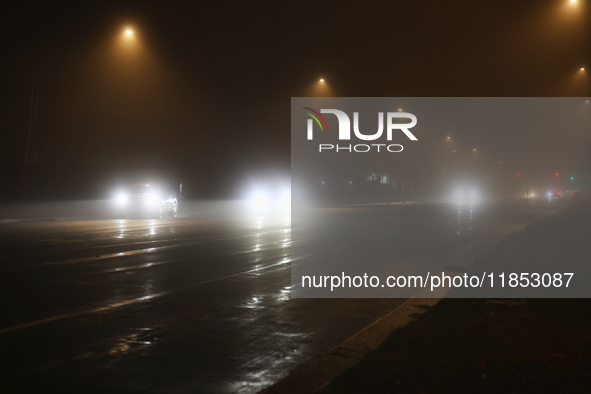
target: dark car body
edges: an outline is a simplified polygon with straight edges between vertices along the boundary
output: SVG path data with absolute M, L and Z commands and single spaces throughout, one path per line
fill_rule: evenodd
M 573 191 L 572 196 L 573 199 L 582 199 L 584 196 L 583 192 L 579 191 Z

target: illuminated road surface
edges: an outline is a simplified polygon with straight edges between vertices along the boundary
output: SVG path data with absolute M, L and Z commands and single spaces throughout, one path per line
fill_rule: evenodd
M 232 219 L 190 218 L 171 220 L 115 220 L 0 223 L 0 282 L 2 317 L 0 325 L 1 388 L 8 390 L 69 392 L 73 390 L 175 392 L 257 392 L 284 377 L 297 366 L 329 350 L 403 303 L 404 299 L 290 299 L 290 268 L 291 222 L 287 215 L 260 215 Z M 458 219 L 458 207 L 450 204 L 375 205 L 325 209 L 314 213 L 324 229 L 340 229 L 339 219 L 348 214 L 349 220 L 372 228 L 360 242 L 377 242 L 396 250 L 407 250 L 405 258 L 426 258 L 446 264 L 463 264 L 484 248 L 506 234 L 557 211 L 566 204 L 523 200 L 493 204 L 487 207 L 474 206 L 472 214 Z M 312 227 L 307 238 L 295 240 L 313 255 L 316 245 L 332 241 L 337 250 L 339 239 L 322 240 Z

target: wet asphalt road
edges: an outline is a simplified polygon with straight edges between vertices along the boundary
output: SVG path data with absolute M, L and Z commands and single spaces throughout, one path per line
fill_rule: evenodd
M 0 223 L 0 301 L 2 313 L 0 328 L 1 389 L 6 392 L 70 392 L 77 390 L 96 392 L 257 392 L 284 377 L 297 366 L 322 354 L 402 304 L 405 299 L 291 299 L 290 260 L 310 258 L 318 244 L 339 246 L 336 240 L 319 239 L 333 228 L 343 234 L 339 224 L 344 215 L 352 221 L 371 228 L 366 241 L 381 242 L 393 248 L 407 247 L 406 259 L 431 259 L 446 264 L 464 264 L 497 239 L 557 211 L 568 204 L 524 199 L 473 207 L 472 213 L 460 220 L 454 204 L 415 204 L 359 206 L 323 209 L 314 212 L 316 226 L 296 233 L 303 235 L 293 241 L 291 228 L 300 225 L 286 214 L 253 215 L 229 218 L 181 218 L 174 220 L 95 220 Z M 292 241 L 306 254 L 291 257 Z M 323 232 L 315 233 L 316 227 L 323 227 Z

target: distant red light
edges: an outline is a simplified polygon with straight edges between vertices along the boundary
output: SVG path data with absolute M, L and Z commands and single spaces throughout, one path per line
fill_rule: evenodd
M 518 176 L 521 174 L 519 173 L 515 174 Z
M 555 176 L 559 176 L 558 172 L 557 174 L 556 172 Z

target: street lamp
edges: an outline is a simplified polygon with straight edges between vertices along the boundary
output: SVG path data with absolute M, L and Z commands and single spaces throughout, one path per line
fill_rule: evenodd
M 123 31 L 121 38 L 124 43 L 129 44 L 135 42 L 135 33 L 132 28 L 125 28 Z
M 315 80 L 313 84 L 309 87 L 310 91 L 306 94 L 309 96 L 326 97 L 335 96 L 330 83 L 330 80 L 325 79 L 326 76 L 319 75 L 319 78 Z

